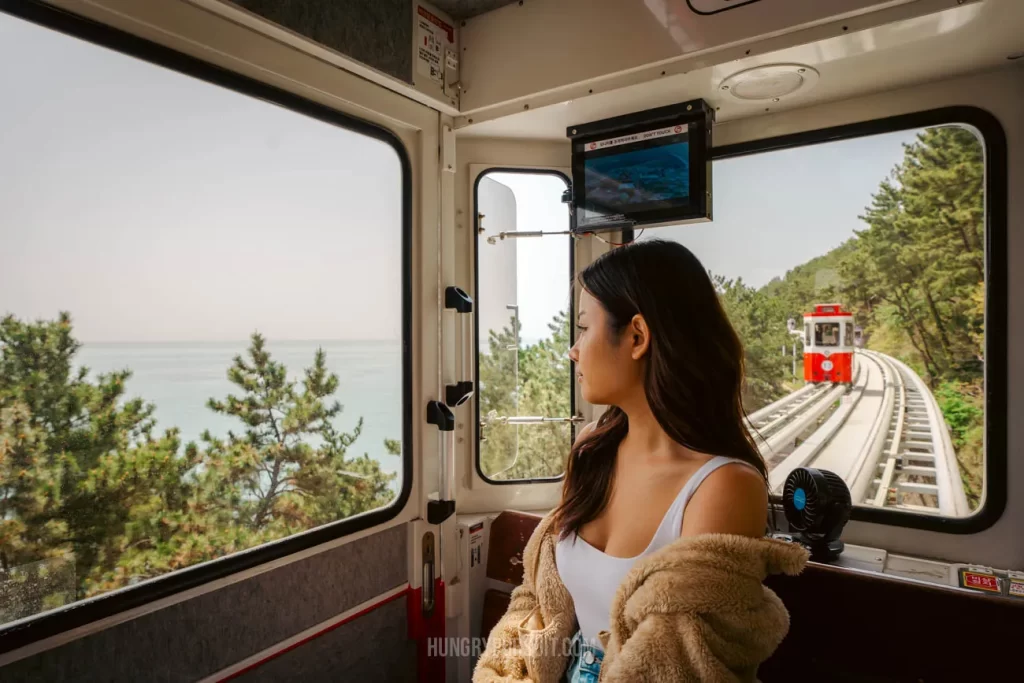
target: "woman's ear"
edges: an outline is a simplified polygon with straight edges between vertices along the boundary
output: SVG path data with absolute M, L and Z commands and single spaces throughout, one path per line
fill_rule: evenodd
M 638 314 L 632 318 L 629 328 L 631 350 L 631 357 L 635 360 L 641 359 L 648 351 L 650 344 L 650 335 L 648 326 L 642 315 Z

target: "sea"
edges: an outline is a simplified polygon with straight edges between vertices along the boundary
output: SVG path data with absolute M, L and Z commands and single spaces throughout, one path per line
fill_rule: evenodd
M 245 427 L 239 419 L 213 412 L 206 405 L 210 398 L 223 399 L 230 394 L 241 396 L 241 390 L 229 381 L 227 373 L 236 355 L 245 354 L 249 342 L 222 342 L 85 343 L 76 355 L 75 365 L 87 367 L 91 376 L 126 369 L 133 373 L 126 385 L 126 398 L 138 397 L 155 405 L 156 434 L 170 427 L 179 427 L 183 444 L 193 440 L 198 442 L 203 431 L 208 429 L 215 436 L 225 437 L 229 430 L 241 435 Z M 267 340 L 267 347 L 273 360 L 285 364 L 289 379 L 301 382 L 305 368 L 311 366 L 317 349 L 324 349 L 328 369 L 339 377 L 339 386 L 334 396 L 344 407 L 334 423 L 339 430 L 351 431 L 363 417 L 362 433 L 349 449 L 350 457 L 365 454 L 378 461 L 385 472 L 401 472 L 401 457 L 387 454 L 383 439 L 402 440 L 402 374 L 401 341 L 279 341 Z M 399 474 L 393 485 L 401 486 Z

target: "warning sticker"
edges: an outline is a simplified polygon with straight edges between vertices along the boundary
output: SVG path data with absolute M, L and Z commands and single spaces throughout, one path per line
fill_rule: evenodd
M 1010 579 L 1008 595 L 1013 597 L 1024 598 L 1024 579 Z
M 470 566 L 471 568 L 481 563 L 482 548 L 484 537 L 483 530 L 484 526 L 484 522 L 478 522 L 470 527 Z
M 445 67 L 443 60 L 446 50 L 454 45 L 454 28 L 421 6 L 417 6 L 417 72 L 421 75 L 426 76 L 438 84 L 443 84 Z
M 688 132 L 688 126 L 682 125 L 677 125 L 618 137 L 604 140 L 591 142 L 586 145 L 587 151 L 594 151 L 626 144 L 631 144 L 659 138 L 666 136 L 682 134 Z
M 972 571 L 960 569 L 960 582 L 962 587 L 988 592 L 1000 593 L 1001 589 L 999 583 L 999 578 L 993 574 Z

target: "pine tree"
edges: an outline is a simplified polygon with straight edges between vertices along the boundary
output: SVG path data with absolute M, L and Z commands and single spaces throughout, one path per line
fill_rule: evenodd
M 90 382 L 87 368 L 73 369 L 72 359 L 80 345 L 73 337 L 70 315 L 62 313 L 56 321 L 22 322 L 9 315 L 0 322 L 0 596 L 0 616 L 7 620 L 64 604 L 89 593 L 89 577 L 114 566 L 118 558 L 118 538 L 137 509 L 173 505 L 189 494 L 183 475 L 196 463 L 178 455 L 178 434 L 173 430 L 155 438 L 152 406 L 139 399 L 125 399 L 125 383 L 132 374 L 128 371 L 109 373 Z
M 874 302 L 873 322 L 902 330 L 911 349 L 909 362 L 922 369 L 934 388 L 950 375 L 969 380 L 981 379 L 984 343 L 984 233 L 983 224 L 984 175 L 982 146 L 971 132 L 954 126 L 923 130 L 914 143 L 905 146 L 904 160 L 881 184 L 863 218 L 868 228 L 857 232 L 857 254 L 844 263 L 845 290 L 860 302 Z M 889 349 L 902 356 L 901 349 Z
M 287 368 L 273 360 L 261 335 L 253 333 L 247 357 L 237 356 L 227 376 L 242 392 L 240 396 L 230 395 L 223 400 L 210 399 L 208 405 L 212 411 L 237 418 L 246 426 L 242 434 L 229 433 L 226 439 L 219 439 L 207 432 L 202 437 L 206 447 L 204 462 L 208 467 L 200 480 L 203 490 L 216 499 L 231 498 L 237 521 L 255 531 L 267 531 L 276 538 L 386 505 L 392 497 L 390 484 L 395 475 L 385 474 L 370 456 L 348 457 L 348 451 L 363 431 L 361 417 L 350 432 L 339 431 L 334 424 L 343 407 L 331 398 L 338 388 L 339 378 L 326 370 L 326 355 L 322 349 L 316 352 L 312 366 L 306 369 L 300 386 L 287 378 Z

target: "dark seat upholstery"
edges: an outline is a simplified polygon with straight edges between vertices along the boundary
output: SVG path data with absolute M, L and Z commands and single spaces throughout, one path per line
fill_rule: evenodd
M 494 588 L 487 589 L 484 597 L 482 626 L 480 636 L 486 638 L 508 608 L 511 590 L 521 584 L 523 579 L 523 552 L 528 541 L 541 519 L 540 515 L 511 511 L 503 511 L 491 523 L 488 541 L 487 577 L 507 584 L 507 590 Z

